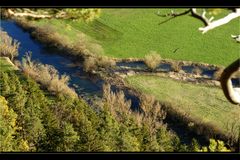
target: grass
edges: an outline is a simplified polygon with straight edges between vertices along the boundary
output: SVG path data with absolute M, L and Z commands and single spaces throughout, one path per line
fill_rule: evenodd
M 230 132 L 229 128 L 227 127 L 227 123 L 237 122 L 238 126 L 240 123 L 240 113 L 239 106 L 233 105 L 225 98 L 223 93 L 221 89 L 215 87 L 211 87 L 203 85 L 194 85 L 182 82 L 178 82 L 168 78 L 163 78 L 155 76 L 147 76 L 139 75 L 135 76 L 127 77 L 126 80 L 130 85 L 144 93 L 146 93 L 155 96 L 155 98 L 161 102 L 169 103 L 173 105 L 173 109 L 181 113 L 186 113 L 189 117 L 193 119 L 197 119 L 204 123 L 208 123 L 209 122 L 221 130 L 225 133 Z
M 54 26 L 59 33 L 70 37 L 71 41 L 76 41 L 77 37 L 77 32 L 80 31 L 88 35 L 92 41 L 95 41 L 99 43 L 103 46 L 105 52 L 104 54 L 110 57 L 123 58 L 143 58 L 149 51 L 153 50 L 161 53 L 161 57 L 164 58 L 179 60 L 186 60 L 226 66 L 239 57 L 240 46 L 231 38 L 231 34 L 239 34 L 239 18 L 234 20 L 227 24 L 210 31 L 203 35 L 198 30 L 198 28 L 203 26 L 202 22 L 188 15 L 181 16 L 160 25 L 158 24 L 168 18 L 166 17 L 160 17 L 155 14 L 158 10 L 163 14 L 168 13 L 172 10 L 170 9 L 103 9 L 100 18 L 90 23 L 62 20 L 50 20 L 36 21 L 36 25 L 50 24 Z M 227 14 L 227 11 L 223 11 L 219 16 L 220 17 Z M 175 9 L 176 11 L 185 10 L 186 9 Z
M 0 57 L 0 70 L 3 71 L 11 71 L 15 70 L 15 67 L 8 61 L 6 57 Z

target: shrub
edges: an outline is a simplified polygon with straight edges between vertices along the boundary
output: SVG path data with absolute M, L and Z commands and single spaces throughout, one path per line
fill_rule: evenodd
M 115 61 L 105 56 L 99 56 L 97 61 L 98 67 L 106 68 L 114 66 L 116 64 Z
M 144 57 L 144 61 L 147 66 L 152 70 L 153 70 L 160 64 L 161 60 L 161 56 L 155 51 L 150 51 L 150 53 Z
M 34 33 L 33 31 L 33 35 L 34 35 L 40 39 L 42 41 L 47 42 L 47 43 L 56 47 L 65 48 L 72 50 L 70 53 L 74 55 L 78 56 L 78 54 L 91 55 L 100 55 L 104 53 L 104 51 L 101 45 L 95 42 L 91 41 L 89 37 L 87 37 L 87 35 L 83 33 L 78 30 L 76 30 L 76 37 L 69 37 L 67 32 L 66 34 L 58 32 L 53 26 L 45 25 L 44 25 L 40 27 L 36 27 Z
M 131 101 L 127 101 L 123 92 L 124 91 L 122 91 L 115 93 L 112 90 L 111 92 L 111 88 L 110 84 L 104 84 L 103 87 L 103 101 L 105 105 L 113 116 L 120 121 L 123 122 L 127 120 L 126 116 L 130 114 L 131 113 L 130 109 L 131 105 Z
M 43 85 L 50 91 L 51 91 L 58 95 L 61 94 L 72 97 L 77 97 L 77 95 L 73 89 L 69 87 L 68 86 L 68 82 L 70 78 L 66 75 L 62 75 L 60 76 L 57 70 L 52 66 L 48 65 L 44 65 L 40 63 L 34 62 L 31 61 L 31 55 L 27 54 L 25 58 L 23 58 L 21 66 L 21 68 L 25 74 L 31 77 L 42 84 Z
M 219 68 L 218 70 L 214 72 L 213 79 L 218 80 L 220 80 L 221 75 L 222 75 L 224 69 L 223 68 Z
M 172 62 L 171 65 L 171 70 L 175 72 L 179 72 L 181 70 L 180 63 L 176 61 L 177 62 Z
M 195 67 L 192 72 L 193 72 L 193 74 L 199 75 L 203 72 L 202 71 L 199 67 Z
M 5 32 L 1 30 L 0 31 L 0 38 L 1 36 L 0 43 L 0 56 L 5 56 L 10 58 L 11 60 L 18 55 L 18 51 L 20 43 L 21 42 L 19 42 L 8 35 L 7 32 Z
M 224 142 L 220 140 L 210 139 L 209 142 L 210 140 L 209 144 L 210 142 L 209 146 L 206 146 L 200 147 L 199 144 L 198 145 L 195 139 L 193 142 L 193 151 L 198 152 L 231 152 L 231 150 L 229 150 L 229 149 L 225 147 L 225 143 Z
M 166 111 L 163 110 L 161 105 L 157 102 L 153 96 L 144 94 L 141 97 L 141 105 L 140 105 L 144 113 L 142 114 L 144 114 L 143 118 L 143 122 L 150 126 L 150 128 L 149 128 L 151 133 L 155 132 L 160 126 L 163 127 L 163 121 L 166 117 Z
M 95 58 L 91 57 L 87 57 L 84 61 L 83 66 L 84 70 L 87 72 L 95 70 L 97 68 L 97 64 L 95 63 L 97 63 Z
M 86 72 L 92 71 L 97 69 L 100 68 L 106 68 L 114 66 L 116 64 L 115 61 L 105 56 L 97 56 L 99 57 L 93 56 L 89 56 L 91 57 L 88 57 L 84 60 L 83 67 Z

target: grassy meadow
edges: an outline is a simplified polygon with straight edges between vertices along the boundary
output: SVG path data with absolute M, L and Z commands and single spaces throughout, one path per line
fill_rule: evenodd
M 142 92 L 153 95 L 158 101 L 172 104 L 173 109 L 181 113 L 187 114 L 192 119 L 196 119 L 201 121 L 199 122 L 207 123 L 209 122 L 221 130 L 226 133 L 230 131 L 230 128 L 227 127 L 227 123 L 232 124 L 230 123 L 237 122 L 238 125 L 240 125 L 240 113 L 239 106 L 233 105 L 229 102 L 228 102 L 220 88 L 206 86 L 204 85 L 193 85 L 188 83 L 178 82 L 173 80 L 169 78 L 165 78 L 154 76 L 150 76 L 139 75 L 135 76 L 127 77 L 126 80 L 128 83 L 136 89 Z
M 85 34 L 93 41 L 99 43 L 104 49 L 104 54 L 110 57 L 121 58 L 142 58 L 151 51 L 157 51 L 163 58 L 179 60 L 185 60 L 226 66 L 239 57 L 240 46 L 231 38 L 231 34 L 239 34 L 239 18 L 232 21 L 226 25 L 221 26 L 202 35 L 198 28 L 203 26 L 203 23 L 199 20 L 189 15 L 180 16 L 160 25 L 160 23 L 168 19 L 168 17 L 162 17 L 155 15 L 159 10 L 161 14 L 165 14 L 171 12 L 171 9 L 160 9 L 102 9 L 101 17 L 91 23 L 86 23 L 81 21 L 53 20 L 46 20 L 34 21 L 35 24 L 40 25 L 49 25 L 54 27 L 59 34 L 63 35 L 73 42 L 76 42 L 79 37 L 79 33 L 83 32 Z M 228 11 L 224 11 L 216 17 L 217 18 L 226 15 Z M 186 9 L 182 8 L 180 9 L 174 9 L 177 13 Z

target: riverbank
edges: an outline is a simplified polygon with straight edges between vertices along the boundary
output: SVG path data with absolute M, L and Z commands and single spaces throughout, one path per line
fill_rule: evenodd
M 167 76 L 156 75 L 152 74 L 132 74 L 134 75 L 129 75 L 123 78 L 119 75 L 105 75 L 105 81 L 109 83 L 113 86 L 118 90 L 124 91 L 125 95 L 130 95 L 135 97 L 135 101 L 139 101 L 141 103 L 140 97 L 145 94 L 153 95 L 155 99 L 159 101 L 163 108 L 167 113 L 166 123 L 170 125 L 174 125 L 171 127 L 184 129 L 189 134 L 186 136 L 191 136 L 201 138 L 201 140 L 206 142 L 210 138 L 221 139 L 232 144 L 230 145 L 237 147 L 237 143 L 238 131 L 237 129 L 239 124 L 238 119 L 238 107 L 230 104 L 225 98 L 219 85 L 208 83 L 210 84 L 203 83 L 195 84 L 183 81 L 175 80 Z M 145 79 L 141 79 L 138 81 L 134 81 L 138 77 L 146 77 Z M 157 95 L 155 94 L 157 91 L 161 93 L 166 96 Z M 159 84 L 154 81 L 159 81 L 163 79 L 165 80 Z M 142 85 L 142 83 L 148 83 L 148 80 L 151 85 Z M 226 114 L 229 114 L 228 119 L 224 118 Z M 201 99 L 197 98 L 199 93 L 201 95 Z M 153 77 L 150 82 L 148 78 Z M 186 96 L 182 93 L 189 94 Z M 206 119 L 206 118 L 210 116 L 210 119 Z M 188 86 L 189 88 L 185 87 L 183 86 Z M 205 90 L 201 90 L 202 87 Z M 217 95 L 214 95 L 216 91 Z M 135 104 L 138 102 L 132 102 Z M 137 107 L 136 110 L 140 110 Z M 222 104 L 224 101 L 224 106 Z
M 74 60 L 85 61 L 87 65 L 91 64 L 92 71 L 96 70 L 104 70 L 108 68 L 115 67 L 115 64 L 120 63 L 124 64 L 126 66 L 129 64 L 139 63 L 146 68 L 144 63 L 144 59 L 140 58 L 128 58 L 124 59 L 114 58 L 107 58 L 101 54 L 97 54 L 90 52 L 85 45 L 85 49 L 77 47 L 82 44 L 72 44 L 67 42 L 63 39 L 59 38 L 59 35 L 55 31 L 50 29 L 40 27 L 29 21 L 22 19 L 13 19 L 17 24 L 30 33 L 32 37 L 36 39 L 48 47 L 54 47 L 61 51 L 59 54 L 71 56 Z M 179 61 L 167 59 L 162 59 L 160 66 L 163 64 L 169 65 L 169 70 L 173 70 L 175 72 L 180 72 L 186 68 L 188 72 L 192 73 L 196 70 L 200 70 L 197 72 L 210 72 L 210 78 L 214 78 L 214 73 L 223 69 L 225 67 L 212 64 L 192 62 L 190 61 Z M 153 72 L 148 69 L 141 68 L 142 71 Z M 58 36 L 54 36 L 55 32 Z M 129 68 L 133 70 L 135 68 Z M 87 66 L 83 66 L 84 68 Z
M 106 74 L 104 73 L 108 70 L 104 70 L 100 72 L 99 71 L 95 71 L 95 74 L 98 75 L 99 75 L 99 77 L 105 78 L 106 81 L 113 85 L 115 84 L 120 87 L 117 88 L 124 89 L 119 86 L 125 87 L 126 84 L 124 82 L 122 83 L 121 84 L 122 80 L 120 79 L 116 79 L 111 72 L 111 74 Z M 131 87 L 127 87 L 129 89 L 130 89 L 131 92 Z M 41 41 L 44 43 L 47 43 L 43 41 Z M 186 125 L 189 123 L 185 123 Z M 62 49 L 61 46 L 60 49 Z M 173 113 L 172 115 L 174 115 Z M 121 81 L 118 81 L 119 80 Z M 117 82 L 114 82 L 115 81 Z

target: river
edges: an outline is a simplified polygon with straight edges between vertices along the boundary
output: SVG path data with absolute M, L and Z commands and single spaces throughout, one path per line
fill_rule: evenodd
M 26 52 L 31 51 L 32 53 L 32 60 L 38 61 L 43 64 L 46 64 L 54 66 L 60 74 L 65 74 L 70 77 L 69 86 L 75 89 L 79 96 L 86 100 L 88 103 L 93 99 L 97 99 L 101 98 L 102 94 L 102 85 L 104 81 L 100 79 L 94 79 L 90 78 L 88 74 L 83 71 L 81 64 L 73 59 L 69 56 L 63 54 L 59 54 L 59 50 L 51 48 L 45 46 L 41 43 L 31 37 L 30 33 L 25 31 L 20 27 L 13 21 L 9 20 L 1 20 L 0 23 L 1 28 L 5 31 L 14 39 L 18 40 L 20 43 L 19 54 L 17 58 L 20 62 L 24 56 Z M 202 141 L 202 144 L 207 142 L 203 138 L 203 137 L 192 133 L 188 133 L 185 127 L 179 126 L 176 122 L 172 122 L 167 118 L 166 122 L 171 130 L 175 131 L 183 143 L 190 143 L 193 137 L 198 140 Z M 126 98 L 132 100 L 132 108 L 139 107 L 139 98 L 129 94 L 125 91 Z M 140 68 L 145 66 L 142 62 L 134 64 L 130 64 L 118 63 L 117 65 L 121 67 L 130 67 L 136 68 L 136 66 Z M 166 64 L 167 65 L 162 65 L 161 69 L 168 71 L 170 68 L 170 66 Z M 112 90 L 118 90 L 113 85 Z
M 89 97 L 93 98 L 91 97 L 101 96 L 102 92 L 102 87 L 103 81 L 99 80 L 92 80 L 94 79 L 88 77 L 88 74 L 84 72 L 82 67 L 68 56 L 64 56 L 63 54 L 59 54 L 57 50 L 46 47 L 42 44 L 35 40 L 30 36 L 29 32 L 26 32 L 15 23 L 15 22 L 7 20 L 1 20 L 1 28 L 9 34 L 12 38 L 17 40 L 20 42 L 19 53 L 19 54 L 17 58 L 20 62 L 24 56 L 26 52 L 31 51 L 32 53 L 32 60 L 38 61 L 39 62 L 43 64 L 46 64 L 54 66 L 58 71 L 61 74 L 65 74 L 69 76 L 70 76 L 69 86 L 75 89 L 76 92 L 81 96 L 85 98 Z

